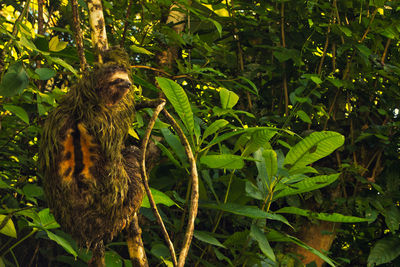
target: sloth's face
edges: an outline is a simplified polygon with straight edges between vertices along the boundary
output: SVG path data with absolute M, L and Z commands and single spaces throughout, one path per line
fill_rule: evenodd
M 118 103 L 128 92 L 132 84 L 130 79 L 128 73 L 122 70 L 119 70 L 114 73 L 111 76 L 108 80 L 104 87 L 102 91 L 103 91 L 101 95 L 107 106 L 112 106 Z

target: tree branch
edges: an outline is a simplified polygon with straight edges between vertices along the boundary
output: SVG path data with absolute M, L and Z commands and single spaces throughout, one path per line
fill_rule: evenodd
M 164 114 L 172 125 L 179 137 L 184 146 L 191 167 L 192 189 L 191 200 L 189 214 L 188 223 L 186 232 L 179 258 L 178 267 L 183 267 L 189 250 L 194 231 L 194 225 L 195 219 L 197 215 L 199 194 L 198 187 L 199 186 L 197 168 L 195 159 L 189 143 L 182 130 L 177 123 L 173 117 L 164 108 L 163 112 Z
M 82 31 L 80 25 L 80 21 L 77 0 L 71 0 L 72 11 L 73 15 L 74 33 L 76 46 L 78 54 L 80 61 L 80 67 L 82 72 L 86 70 L 86 66 L 87 64 L 84 51 L 83 44 L 83 38 Z
M 177 261 L 175 251 L 172 243 L 168 233 L 165 226 L 159 213 L 155 202 L 150 190 L 148 183 L 148 179 L 146 171 L 145 161 L 146 153 L 147 146 L 149 141 L 151 132 L 154 126 L 156 120 L 159 114 L 165 106 L 166 102 L 164 99 L 160 99 L 160 103 L 159 104 L 154 111 L 153 115 L 149 122 L 142 142 L 140 163 L 142 179 L 153 213 L 156 217 L 157 221 L 160 226 L 166 242 L 170 251 L 170 252 L 174 266 L 177 266 Z

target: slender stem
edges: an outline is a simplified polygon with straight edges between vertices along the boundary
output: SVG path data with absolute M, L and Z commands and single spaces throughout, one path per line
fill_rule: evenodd
M 25 240 L 37 232 L 39 230 L 36 228 L 34 228 L 31 232 L 17 242 L 4 252 L 1 256 L 2 257 L 3 257 L 9 252 Z
M 283 86 L 285 102 L 285 112 L 286 118 L 289 114 L 288 108 L 289 104 L 289 99 L 287 82 L 286 69 L 286 63 L 284 62 L 282 63 L 283 79 Z M 285 22 L 284 11 L 284 2 L 282 2 L 281 5 L 281 23 L 280 21 L 281 27 L 281 44 L 283 48 L 286 48 L 285 35 L 285 30 L 284 26 Z
M 121 42 L 120 40 L 120 45 L 122 48 L 125 42 L 126 33 L 129 25 L 129 19 L 131 12 L 133 1 L 134 0 L 130 0 L 128 5 L 127 10 L 125 22 L 124 29 L 122 35 Z
M 391 39 L 388 39 L 385 46 L 384 51 L 381 58 L 381 64 L 383 65 L 385 64 L 385 60 L 387 53 L 389 47 L 391 42 Z
M 159 213 L 155 202 L 150 190 L 146 171 L 145 160 L 146 155 L 147 145 L 149 141 L 151 132 L 154 126 L 156 120 L 159 114 L 165 106 L 166 102 L 164 99 L 161 99 L 161 103 L 155 109 L 152 117 L 150 120 L 143 138 L 141 150 L 141 160 L 140 162 L 142 179 L 149 201 L 154 215 L 157 221 L 160 226 L 166 242 L 170 251 L 174 267 L 177 266 L 177 262 L 176 255 L 174 248 L 162 219 Z
M 192 191 L 188 222 L 187 228 L 185 236 L 180 254 L 178 263 L 178 267 L 183 267 L 185 263 L 186 259 L 190 246 L 194 231 L 194 223 L 197 215 L 199 194 L 199 185 L 197 168 L 195 159 L 189 143 L 182 130 L 177 123 L 173 117 L 164 108 L 163 112 L 172 125 L 179 137 L 184 146 L 191 168 L 191 173 Z

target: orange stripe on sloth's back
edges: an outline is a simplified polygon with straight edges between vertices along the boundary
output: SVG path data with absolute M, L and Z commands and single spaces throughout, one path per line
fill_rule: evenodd
M 65 140 L 62 143 L 63 153 L 62 151 L 62 156 L 59 168 L 59 174 L 60 176 L 63 181 L 68 183 L 72 181 L 73 172 L 75 167 L 75 157 L 73 139 L 72 133 L 73 131 L 72 129 L 68 129 L 67 131 Z
M 90 136 L 85 128 L 81 122 L 79 125 L 78 123 L 78 129 L 80 132 L 80 141 L 83 158 L 83 160 L 82 158 L 84 168 L 83 169 L 81 173 L 85 178 L 90 179 L 94 179 L 94 178 L 90 172 L 90 168 L 94 166 L 94 162 L 97 158 L 96 154 L 90 151 L 90 150 L 95 148 L 95 144 L 91 141 L 93 140 L 92 136 Z
M 94 166 L 98 156 L 95 151 L 97 151 L 96 146 L 93 142 L 93 138 L 89 134 L 86 129 L 82 123 L 77 125 L 77 131 L 79 131 L 80 141 L 79 139 L 80 148 L 74 146 L 74 142 L 73 129 L 68 129 L 66 133 L 66 138 L 61 144 L 63 149 L 62 156 L 59 168 L 59 174 L 61 178 L 64 183 L 70 183 L 73 178 L 75 167 L 80 165 L 76 162 L 77 158 L 74 154 L 78 152 L 77 150 L 80 149 L 82 153 L 82 162 L 83 168 L 80 174 L 86 179 L 93 180 L 94 178 L 89 169 Z

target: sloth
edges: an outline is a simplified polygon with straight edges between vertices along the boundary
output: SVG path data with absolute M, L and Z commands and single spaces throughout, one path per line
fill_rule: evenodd
M 39 153 L 40 168 L 42 172 L 45 192 L 50 209 L 63 230 L 72 235 L 79 246 L 93 250 L 93 263 L 104 256 L 104 243 L 110 240 L 124 229 L 128 229 L 141 204 L 144 193 L 139 166 L 140 150 L 137 146 L 125 147 L 128 132 L 134 120 L 135 111 L 133 90 L 128 57 L 126 53 L 118 48 L 104 52 L 103 63 L 96 66 L 74 85 L 70 90 L 61 100 L 59 104 L 49 115 L 44 124 Z

